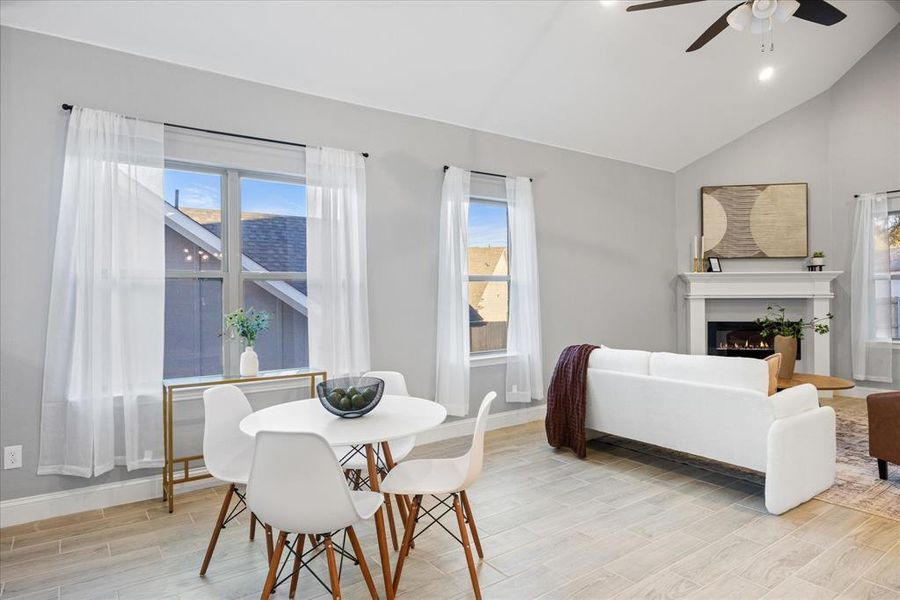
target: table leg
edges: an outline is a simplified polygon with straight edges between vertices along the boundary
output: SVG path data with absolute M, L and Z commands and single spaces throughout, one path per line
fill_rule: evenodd
M 401 525 L 406 524 L 408 516 L 407 505 L 407 497 L 403 496 L 395 496 L 395 498 L 401 518 Z M 385 457 L 385 463 L 389 473 L 396 465 L 393 459 L 391 450 L 388 441 L 380 443 Z
M 380 556 L 387 599 L 392 600 L 394 597 L 388 545 L 386 537 L 384 518 L 384 505 L 374 515 Z M 380 485 L 375 456 L 375 451 L 372 444 L 366 444 L 366 450 L 368 469 L 370 480 L 370 489 L 375 492 L 380 492 Z

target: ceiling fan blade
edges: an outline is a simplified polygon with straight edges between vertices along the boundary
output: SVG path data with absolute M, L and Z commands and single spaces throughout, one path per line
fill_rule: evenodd
M 693 42 L 686 52 L 692 52 L 701 48 L 729 26 L 726 18 L 735 10 L 746 2 L 739 2 L 725 13 L 717 20 Z
M 630 5 L 625 9 L 628 12 L 667 7 L 704 1 L 705 0 L 657 0 L 657 1 L 634 5 Z
M 843 12 L 824 0 L 799 0 L 800 6 L 793 15 L 794 17 L 827 26 L 833 25 L 843 20 L 847 15 Z

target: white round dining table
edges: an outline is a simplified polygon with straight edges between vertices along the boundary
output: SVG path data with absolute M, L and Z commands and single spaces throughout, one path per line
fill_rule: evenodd
M 407 396 L 389 395 L 385 394 L 371 413 L 355 418 L 341 418 L 327 411 L 316 398 L 279 404 L 251 413 L 240 422 L 240 430 L 253 437 L 259 431 L 302 432 L 315 432 L 322 436 L 332 446 L 355 446 L 380 443 L 418 434 L 440 425 L 447 417 L 446 409 L 434 401 Z
M 278 404 L 252 413 L 240 421 L 240 430 L 253 437 L 260 431 L 299 432 L 313 432 L 322 436 L 332 447 L 343 446 L 364 447 L 367 459 L 370 490 L 380 492 L 376 453 L 380 444 L 388 470 L 394 466 L 388 441 L 418 434 L 440 425 L 447 417 L 446 408 L 435 402 L 419 398 L 385 394 L 371 413 L 355 418 L 341 418 L 327 411 L 318 399 L 309 399 Z M 374 515 L 386 595 L 389 600 L 393 600 L 394 594 L 389 552 L 385 530 L 383 505 Z M 402 522 L 407 520 L 407 508 L 402 501 L 398 502 Z M 391 520 L 393 536 L 393 514 Z

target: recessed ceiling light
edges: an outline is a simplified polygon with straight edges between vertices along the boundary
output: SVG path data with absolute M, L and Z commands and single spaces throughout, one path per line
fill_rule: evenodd
M 618 3 L 618 0 L 600 0 L 600 4 L 605 7 L 609 7 L 613 6 Z
M 758 72 L 758 80 L 762 82 L 770 80 L 774 74 L 774 67 L 770 66 L 766 66 Z

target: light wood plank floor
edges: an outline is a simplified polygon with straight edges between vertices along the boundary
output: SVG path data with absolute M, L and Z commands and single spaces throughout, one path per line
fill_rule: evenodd
M 739 480 L 609 446 L 594 446 L 585 462 L 547 447 L 540 422 L 488 433 L 485 473 L 470 493 L 486 557 L 478 568 L 485 598 L 599 599 L 604 598 L 774 599 L 837 598 L 900 599 L 900 523 L 814 500 L 777 518 L 764 512 L 761 488 Z M 207 577 L 201 579 L 197 573 L 223 491 L 220 486 L 179 495 L 175 514 L 167 514 L 161 501 L 149 501 L 13 527 L 0 531 L 0 575 L 3 598 L 194 599 L 258 598 L 265 572 L 265 545 L 262 536 L 249 543 L 246 517 L 224 530 Z M 462 548 L 436 526 L 419 538 L 402 575 L 400 598 L 448 599 L 472 596 Z M 345 599 L 367 598 L 366 588 L 354 566 L 346 564 L 342 584 Z M 416 448 L 417 457 L 462 453 L 468 440 L 459 439 Z M 372 523 L 358 528 L 372 573 L 380 573 Z M 301 577 L 299 598 L 317 598 L 325 592 L 307 573 Z M 287 590 L 281 587 L 274 597 L 287 598 Z

